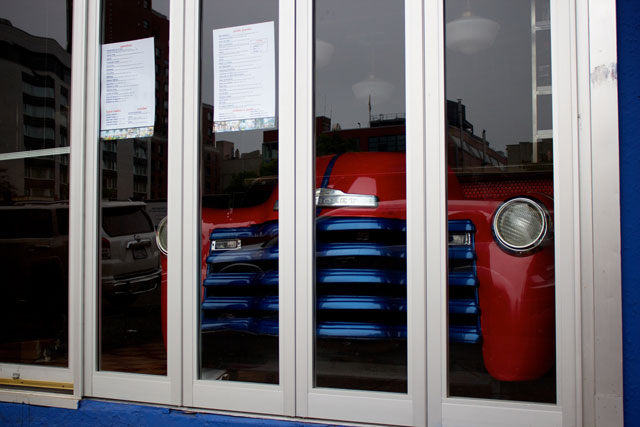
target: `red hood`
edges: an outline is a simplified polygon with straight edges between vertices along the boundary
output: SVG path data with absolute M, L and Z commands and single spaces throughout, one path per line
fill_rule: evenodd
M 346 216 L 406 219 L 406 157 L 404 153 L 381 152 L 355 152 L 325 156 L 316 158 L 316 188 L 326 188 L 339 190 L 345 193 L 377 196 L 379 204 L 377 208 L 324 208 L 319 212 L 318 216 Z M 214 227 L 219 228 L 244 227 L 278 219 L 278 213 L 274 208 L 278 199 L 278 191 L 277 187 L 266 202 L 254 207 L 229 209 L 203 209 L 203 223 L 210 224 L 209 230 Z M 449 170 L 448 179 L 448 190 L 450 199 L 461 199 L 462 191 L 455 175 Z

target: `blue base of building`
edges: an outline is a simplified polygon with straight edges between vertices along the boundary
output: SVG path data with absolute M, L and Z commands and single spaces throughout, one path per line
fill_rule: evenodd
M 640 3 L 636 0 L 617 0 L 618 79 L 619 97 L 619 121 L 621 213 L 622 279 L 623 329 L 624 403 L 624 413 L 625 425 L 630 426 L 640 425 L 640 384 L 640 331 L 637 326 L 640 322 L 640 311 L 638 307 L 640 300 L 640 265 L 635 258 L 640 249 L 640 224 L 638 213 L 640 209 L 640 180 L 638 169 L 640 162 L 640 145 L 637 140 L 640 133 L 640 59 Z
M 78 410 L 44 407 L 22 404 L 0 403 L 0 426 L 67 426 L 71 427 L 82 426 L 113 426 L 162 427 L 201 426 L 230 427 L 246 426 L 257 427 L 300 427 L 305 426 L 328 427 L 328 424 L 315 424 L 292 421 L 274 420 L 188 412 L 166 408 L 131 404 L 114 403 L 89 400 L 84 400 L 80 402 Z

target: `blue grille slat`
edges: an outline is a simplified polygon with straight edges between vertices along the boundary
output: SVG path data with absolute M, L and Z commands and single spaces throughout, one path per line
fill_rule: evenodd
M 277 270 L 272 270 L 265 272 L 262 277 L 260 283 L 262 285 L 276 285 L 276 287 L 279 283 L 279 271 Z
M 278 259 L 278 246 L 271 246 L 266 248 L 258 247 L 247 247 L 237 250 L 230 250 L 214 251 L 207 257 L 206 262 L 208 264 L 225 263 L 241 263 L 269 261 L 273 261 Z
M 204 287 L 213 286 L 245 286 L 257 284 L 262 274 L 258 272 L 253 272 L 251 273 L 210 273 L 205 279 L 203 283 Z
M 479 308 L 476 299 L 458 299 L 456 300 L 451 300 L 449 303 L 449 312 L 456 314 L 471 314 L 475 315 L 479 314 Z
M 481 342 L 481 333 L 480 328 L 472 326 L 467 326 L 449 325 L 449 336 L 451 342 L 466 343 L 471 343 L 473 344 Z
M 448 276 L 449 280 L 449 286 L 467 286 L 478 287 L 478 281 L 477 277 L 474 273 L 470 273 L 450 272 Z
M 474 249 L 470 246 L 452 246 L 454 247 L 449 247 L 448 252 L 449 259 L 466 260 L 475 260 L 476 255 Z
M 202 310 L 251 310 L 254 308 L 256 297 L 251 296 L 243 297 L 222 297 L 217 296 L 205 298 L 202 304 Z
M 406 285 L 406 273 L 401 271 L 387 270 L 363 269 L 343 269 L 337 268 L 335 269 L 326 269 L 318 270 L 316 274 L 316 283 L 320 284 L 333 283 L 352 283 L 375 284 Z
M 351 309 L 360 310 L 375 310 L 382 311 L 407 312 L 406 302 L 404 298 L 394 298 L 378 296 L 350 295 L 328 295 L 319 297 L 316 299 L 316 306 L 318 310 L 347 310 Z
M 209 273 L 202 284 L 206 287 L 229 286 L 241 286 L 264 285 L 278 285 L 279 275 L 277 270 L 271 270 L 264 273 L 258 272 L 236 273 L 227 273 L 223 272 L 219 273 Z
M 389 245 L 374 243 L 354 242 L 356 243 L 330 243 L 318 245 L 316 252 L 316 257 L 362 256 L 375 256 L 397 258 L 406 258 L 406 246 L 402 245 Z
M 448 232 L 468 232 L 475 233 L 475 227 L 471 221 L 467 220 L 448 220 Z
M 268 296 L 261 298 L 258 304 L 258 310 L 263 311 L 279 311 L 279 297 L 276 295 L 272 296 Z
M 403 220 L 383 218 L 359 217 L 321 217 L 316 220 L 316 231 L 340 231 L 363 230 L 381 230 L 397 232 L 406 232 L 406 222 Z
M 325 321 L 325 322 L 317 322 L 316 333 L 317 336 L 323 338 L 345 338 L 378 339 L 386 339 L 401 338 L 401 333 L 398 327 L 391 325 L 374 323 L 358 322 Z
M 210 240 L 227 239 L 234 239 L 251 238 L 255 237 L 255 232 L 253 229 L 241 228 L 229 228 L 225 229 L 218 229 L 213 231 L 210 235 Z

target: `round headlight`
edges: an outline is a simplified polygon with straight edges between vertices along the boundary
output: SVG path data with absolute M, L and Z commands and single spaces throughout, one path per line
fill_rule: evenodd
M 508 251 L 523 255 L 537 248 L 544 240 L 548 231 L 548 215 L 546 209 L 539 203 L 532 199 L 520 197 L 509 200 L 502 204 L 495 213 L 493 223 L 493 230 L 496 241 L 505 249 Z
M 164 255 L 168 255 L 167 236 L 167 217 L 164 217 L 159 224 L 156 233 L 156 242 L 159 249 Z

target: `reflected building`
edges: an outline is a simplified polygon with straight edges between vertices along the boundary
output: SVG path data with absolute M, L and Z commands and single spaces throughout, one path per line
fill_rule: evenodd
M 318 155 L 327 155 L 353 151 L 368 152 L 406 152 L 406 119 L 404 113 L 389 113 L 370 116 L 368 126 L 349 129 L 343 129 L 338 122 L 333 124 L 331 118 L 324 116 L 317 116 L 315 122 L 316 150 Z M 487 139 L 485 130 L 480 137 L 474 133 L 474 126 L 466 118 L 466 108 L 462 103 L 454 101 L 447 101 L 448 132 L 449 140 L 448 148 L 449 164 L 456 165 L 460 169 L 472 170 L 480 168 L 486 173 L 502 171 L 509 163 L 507 157 L 503 152 L 493 149 Z M 278 149 L 278 130 L 264 131 L 262 145 L 263 161 L 267 162 L 277 159 Z
M 54 39 L 31 35 L 16 27 L 7 19 L 0 19 L 0 75 L 0 92 L 2 96 L 0 112 L 0 153 L 9 153 L 69 147 L 69 108 L 71 71 L 70 66 L 70 53 Z M 8 169 L 0 168 L 0 188 L 4 202 L 9 202 L 38 200 L 42 201 L 65 200 L 69 198 L 68 156 L 43 156 L 33 157 L 26 155 L 21 159 L 13 161 Z
M 475 134 L 473 124 L 468 121 L 466 117 L 466 106 L 459 100 L 457 101 L 447 100 L 446 108 L 448 128 L 447 131 L 447 138 L 448 162 L 449 166 L 455 168 L 460 172 L 468 172 L 482 170 L 483 173 L 492 172 L 497 172 L 503 170 L 507 164 L 507 158 L 502 151 L 497 151 L 492 148 L 486 136 L 486 130 L 482 130 L 481 137 Z
M 530 142 L 521 142 L 505 146 L 508 154 L 492 149 L 486 135 L 486 131 L 482 130 L 482 136 L 475 135 L 474 125 L 466 119 L 466 106 L 460 101 L 447 100 L 447 146 L 448 166 L 455 171 L 465 199 L 479 199 L 477 200 L 502 198 L 524 191 L 553 194 L 552 170 L 549 166 L 552 162 L 552 141 L 549 139 L 537 144 L 539 162 L 533 164 L 532 155 L 534 145 Z
M 110 141 L 102 141 L 103 199 L 167 200 L 167 175 L 168 159 L 167 154 L 168 126 L 169 34 L 169 19 L 153 9 L 151 0 L 133 3 L 111 0 L 105 0 L 103 4 L 105 25 L 102 42 L 106 44 L 130 40 L 135 40 L 153 37 L 155 52 L 155 112 L 154 135 L 150 138 L 135 138 L 133 145 L 122 140 Z
M 217 139 L 213 128 L 214 124 L 213 117 L 213 106 L 203 103 L 201 110 L 201 122 L 202 156 L 201 160 L 202 166 L 201 178 L 203 194 L 212 205 L 217 206 L 221 203 L 228 203 L 229 199 L 224 199 L 214 196 L 223 193 L 234 192 L 233 187 L 247 187 L 251 182 L 243 182 L 259 176 L 263 162 L 263 153 L 259 150 L 253 150 L 249 152 L 241 152 L 235 143 L 226 139 Z M 277 137 L 277 131 L 273 131 Z
M 203 103 L 202 105 L 200 122 L 201 126 L 202 156 L 201 160 L 202 168 L 201 180 L 202 184 L 202 190 L 203 194 L 217 194 L 220 190 L 220 182 L 221 160 L 222 156 L 216 145 L 216 138 L 213 129 L 214 122 L 213 119 L 213 106 Z
M 535 167 L 533 160 L 533 152 L 534 144 L 530 142 L 518 142 L 520 143 L 507 145 L 506 149 L 507 151 L 508 165 L 514 167 L 519 167 L 522 169 L 531 169 Z M 545 139 L 538 142 L 537 146 L 538 154 L 537 159 L 539 164 L 544 164 L 548 167 L 552 163 L 553 157 L 552 159 L 553 146 L 552 139 Z

